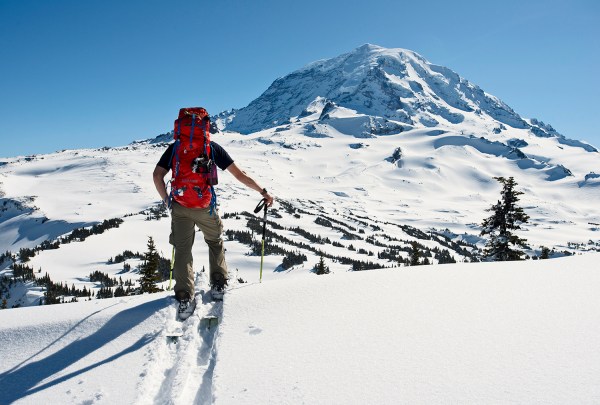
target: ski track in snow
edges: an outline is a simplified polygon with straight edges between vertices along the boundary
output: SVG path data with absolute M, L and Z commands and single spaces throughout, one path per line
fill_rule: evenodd
M 207 276 L 201 272 L 196 279 L 196 294 L 197 306 L 194 314 L 184 322 L 176 321 L 176 314 L 177 302 L 173 297 L 169 297 L 172 303 L 160 313 L 165 324 L 161 334 L 162 339 L 158 339 L 148 348 L 146 368 L 142 375 L 142 381 L 138 388 L 139 396 L 136 403 L 141 405 L 152 403 L 157 405 L 170 404 L 212 404 L 213 400 L 212 391 L 212 379 L 216 358 L 216 340 L 218 327 L 207 328 L 202 319 L 208 315 L 213 315 L 221 319 L 222 311 L 222 303 L 212 301 L 209 290 L 205 288 L 199 289 L 200 285 L 208 286 Z M 179 328 L 182 332 L 182 336 L 174 340 L 169 340 L 168 333 Z

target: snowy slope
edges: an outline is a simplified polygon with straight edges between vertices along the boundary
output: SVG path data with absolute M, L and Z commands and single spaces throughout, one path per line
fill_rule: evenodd
M 136 399 L 135 386 L 148 360 L 147 346 L 160 335 L 168 302 L 164 294 L 105 300 L 98 300 L 70 305 L 57 305 L 50 307 L 35 307 L 1 311 L 2 370 L 0 376 L 0 396 L 3 404 L 18 403 L 131 403 Z
M 214 380 L 216 404 L 267 403 L 277 404 L 452 403 L 472 404 L 499 403 L 591 404 L 600 401 L 600 388 L 596 382 L 600 369 L 600 348 L 598 343 L 600 303 L 597 292 L 600 281 L 596 255 L 534 262 L 444 265 L 415 269 L 396 269 L 354 273 L 343 273 L 260 285 L 232 291 L 224 307 L 224 320 L 220 328 Z
M 600 402 L 600 391 L 597 383 L 600 361 L 598 312 L 600 314 L 598 253 L 553 260 L 445 265 L 358 272 L 337 271 L 324 277 L 305 273 L 293 277 L 236 285 L 228 293 L 222 309 L 222 320 L 217 331 L 204 329 L 198 316 L 183 324 L 183 336 L 177 344 L 168 344 L 165 331 L 173 327 L 175 305 L 165 293 L 64 305 L 0 311 L 0 397 L 3 403 L 28 404 L 50 403 L 229 404 L 257 404 L 461 403 L 466 404 L 497 403 L 591 404 Z M 220 311 L 205 301 L 198 309 L 199 316 Z
M 521 169 L 524 160 L 505 158 L 502 145 L 454 134 L 427 135 L 427 130 L 416 130 L 369 139 L 358 139 L 329 128 L 327 138 L 307 137 L 303 128 L 314 118 L 308 115 L 297 125 L 283 131 L 268 130 L 251 135 L 228 133 L 215 136 L 240 165 L 280 198 L 269 218 L 277 225 L 290 229 L 297 227 L 332 241 L 318 246 L 295 231 L 270 229 L 297 243 L 310 244 L 329 254 L 378 263 L 388 267 L 396 263 L 376 258 L 386 247 L 402 244 L 393 240 L 417 240 L 427 246 L 445 248 L 434 241 L 419 239 L 407 233 L 402 226 L 410 225 L 428 234 L 433 231 L 482 246 L 479 224 L 487 214 L 486 209 L 499 198 L 500 187 L 491 177 L 514 175 L 524 193 L 522 203 L 532 220 L 521 233 L 531 244 L 530 254 L 537 254 L 541 245 L 572 251 L 596 249 L 600 239 L 599 186 L 580 187 L 575 175 L 552 181 L 548 180 L 548 167 Z M 100 271 L 124 280 L 137 280 L 136 260 L 128 260 L 133 269 L 126 271 L 122 264 L 108 264 L 109 259 L 125 251 L 144 252 L 148 236 L 153 237 L 162 256 L 170 259 L 172 247 L 168 244 L 169 218 L 147 222 L 145 214 L 134 214 L 158 202 L 150 174 L 165 146 L 139 145 L 120 149 L 74 151 L 70 161 L 80 157 L 84 167 L 91 158 L 105 163 L 102 170 L 88 170 L 88 182 L 99 187 L 70 191 L 69 184 L 76 184 L 79 167 L 71 174 L 47 174 L 42 177 L 30 177 L 28 166 L 62 164 L 65 153 L 38 157 L 29 162 L 18 162 L 4 166 L 3 188 L 20 198 L 35 189 L 38 209 L 20 215 L 28 219 L 46 213 L 50 219 L 36 226 L 38 239 L 33 239 L 24 220 L 14 217 L 0 224 L 7 241 L 1 251 L 33 246 L 48 236 L 57 220 L 63 221 L 64 232 L 80 225 L 114 217 L 123 217 L 124 222 L 120 227 L 75 243 L 62 245 L 60 249 L 41 251 L 30 262 L 32 269 L 78 288 L 99 288 L 100 284 L 85 279 L 92 271 Z M 235 181 L 229 173 L 221 173 L 218 194 L 221 215 L 253 210 L 259 196 Z M 243 261 L 250 248 L 235 241 L 227 241 L 229 267 L 245 279 L 253 278 L 256 267 L 246 268 Z M 592 165 L 597 154 L 564 148 L 560 158 L 579 175 Z M 43 291 L 34 289 L 25 295 L 14 293 L 8 306 L 37 304 Z M 274 240 L 267 245 L 275 244 L 307 254 L 309 260 L 297 270 L 306 271 L 317 262 L 318 253 Z M 224 218 L 225 228 L 229 230 L 246 230 L 247 216 Z M 197 270 L 208 265 L 204 246 L 199 242 L 194 248 Z M 267 256 L 268 274 L 280 267 L 282 255 Z M 318 217 L 339 221 L 329 228 L 315 223 Z M 402 158 L 392 163 L 391 157 L 398 146 L 402 149 Z M 109 177 L 113 188 L 108 193 L 102 179 Z M 348 270 L 349 264 L 331 263 L 335 267 Z M 460 261 L 467 258 L 453 251 L 453 256 Z M 57 196 L 51 187 L 66 190 Z M 535 138 L 551 145 L 555 140 Z
M 22 247 L 32 247 L 47 239 L 53 239 L 75 228 L 108 219 L 139 212 L 149 206 L 154 197 L 155 190 L 148 187 L 148 180 L 151 176 L 147 169 L 156 164 L 158 150 L 149 146 L 135 154 L 135 146 L 121 148 L 90 150 L 70 150 L 31 157 L 21 157 L 8 160 L 6 165 L 0 166 L 0 196 L 4 207 L 19 206 L 10 210 L 0 209 L 0 241 L 2 249 L 16 251 Z

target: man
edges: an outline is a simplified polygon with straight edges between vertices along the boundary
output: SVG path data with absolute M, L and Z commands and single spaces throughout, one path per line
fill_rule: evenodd
M 181 320 L 185 319 L 193 313 L 196 305 L 194 294 L 194 275 L 192 251 L 195 235 L 195 226 L 199 227 L 209 248 L 209 269 L 211 288 L 213 299 L 222 299 L 228 277 L 222 237 L 223 225 L 218 213 L 214 207 L 199 208 L 190 208 L 178 203 L 176 199 L 171 199 L 171 228 L 170 243 L 175 247 L 174 272 L 175 284 L 174 288 L 175 296 L 179 303 L 178 315 Z M 238 181 L 261 194 L 269 207 L 273 204 L 273 198 L 268 192 L 236 165 L 228 153 L 219 145 L 211 140 L 210 145 L 212 159 L 216 166 L 231 173 Z M 153 172 L 153 180 L 156 188 L 162 200 L 168 204 L 170 199 L 166 189 L 165 176 L 172 169 L 175 144 L 171 144 L 163 154 Z

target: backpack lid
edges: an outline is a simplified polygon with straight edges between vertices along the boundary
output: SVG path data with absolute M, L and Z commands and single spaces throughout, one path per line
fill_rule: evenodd
M 182 108 L 179 110 L 179 114 L 178 119 L 195 115 L 202 120 L 208 117 L 209 116 L 207 111 L 202 107 L 185 107 L 187 108 Z

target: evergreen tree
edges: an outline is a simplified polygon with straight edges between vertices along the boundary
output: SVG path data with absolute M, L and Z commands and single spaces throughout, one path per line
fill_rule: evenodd
M 322 254 L 319 261 L 320 262 L 315 265 L 314 270 L 317 275 L 329 274 L 331 272 L 330 271 L 329 267 L 325 264 L 324 257 Z
M 159 291 L 157 284 L 160 280 L 160 274 L 158 273 L 159 259 L 159 255 L 157 251 L 152 237 L 149 237 L 147 245 L 147 251 L 144 255 L 144 261 L 140 269 L 141 278 L 140 279 L 141 292 L 143 293 L 147 292 L 152 293 Z
M 519 197 L 523 192 L 515 190 L 517 184 L 513 177 L 506 178 L 502 177 L 496 177 L 494 178 L 504 186 L 501 192 L 501 198 L 498 202 L 488 209 L 492 214 L 483 221 L 481 235 L 491 235 L 483 255 L 492 260 L 501 261 L 520 260 L 524 253 L 516 247 L 526 248 L 525 244 L 526 240 L 515 235 L 513 231 L 521 229 L 520 224 L 527 223 L 529 216 L 525 214 L 522 208 L 517 205 Z
M 46 290 L 44 293 L 44 304 L 47 305 L 59 304 L 60 302 L 60 298 L 61 297 L 57 296 L 55 289 L 50 286 L 46 286 Z
M 120 285 L 115 289 L 114 293 L 114 297 L 119 297 L 126 296 L 127 294 L 123 286 L 121 285 Z
M 415 240 L 411 243 L 411 247 L 410 256 L 408 260 L 408 265 L 411 266 L 416 266 L 421 264 L 420 261 L 421 256 L 422 258 L 422 253 L 419 248 L 418 244 Z

